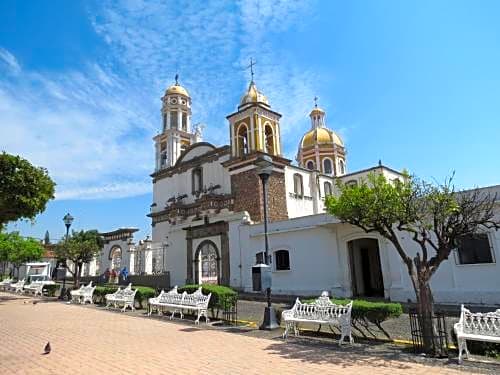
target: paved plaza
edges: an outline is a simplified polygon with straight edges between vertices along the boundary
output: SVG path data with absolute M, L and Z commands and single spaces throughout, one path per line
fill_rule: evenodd
M 91 374 L 95 373 L 136 374 L 264 374 L 268 373 L 279 374 L 345 373 L 360 374 L 419 374 L 438 373 L 447 374 L 462 373 L 457 366 L 432 366 L 363 350 L 358 348 L 294 343 L 292 339 L 286 342 L 276 339 L 269 339 L 225 332 L 220 330 L 197 328 L 191 322 L 184 324 L 108 311 L 98 308 L 43 301 L 33 304 L 34 299 L 0 292 L 0 334 L 2 345 L 0 352 L 0 374 Z M 43 349 L 49 340 L 53 351 L 48 355 L 42 355 Z

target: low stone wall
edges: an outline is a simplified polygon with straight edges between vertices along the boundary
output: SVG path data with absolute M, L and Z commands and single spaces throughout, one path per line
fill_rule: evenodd
M 170 289 L 170 275 L 167 271 L 166 273 L 155 275 L 130 275 L 125 279 L 120 279 L 118 285 L 127 285 L 131 282 L 134 287 L 134 285 L 147 286 L 157 289 Z M 94 285 L 99 285 L 106 284 L 110 281 L 104 277 L 104 274 L 99 276 L 93 276 L 81 277 L 80 282 L 86 284 L 91 281 L 92 281 Z

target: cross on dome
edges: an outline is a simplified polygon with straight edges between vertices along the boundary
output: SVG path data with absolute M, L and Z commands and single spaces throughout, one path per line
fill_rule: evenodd
M 250 69 L 251 75 L 251 82 L 253 82 L 254 74 L 253 68 L 256 64 L 256 63 L 251 57 L 250 59 L 250 63 L 247 67 L 246 69 Z

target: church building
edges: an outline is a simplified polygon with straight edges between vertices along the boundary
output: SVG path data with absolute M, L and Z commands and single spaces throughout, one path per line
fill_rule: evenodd
M 221 146 L 202 141 L 202 128 L 192 125 L 191 98 L 187 89 L 180 85 L 176 76 L 176 82 L 166 90 L 162 99 L 160 133 L 154 137 L 156 166 L 152 174 L 153 198 L 149 215 L 152 225 L 152 236 L 136 244 L 133 240 L 134 228 L 124 228 L 104 233 L 106 244 L 99 262 L 99 269 L 128 267 L 131 274 L 169 271 L 171 285 L 183 285 L 189 283 L 211 283 L 228 285 L 241 291 L 252 292 L 252 266 L 264 261 L 264 210 L 262 185 L 258 174 L 263 155 L 271 158 L 271 172 L 268 183 L 269 246 L 274 294 L 315 295 L 326 289 L 334 296 L 380 297 L 398 301 L 415 300 L 414 294 L 406 269 L 391 243 L 375 233 L 368 234 L 325 213 L 324 199 L 327 195 L 337 194 L 336 179 L 348 184 L 357 184 L 370 173 L 382 174 L 389 180 L 402 179 L 402 173 L 381 164 L 357 171 L 349 171 L 346 146 L 340 136 L 328 127 L 325 111 L 315 103 L 310 112 L 310 127 L 298 141 L 296 163 L 284 157 L 281 142 L 281 115 L 252 80 L 243 94 L 235 112 L 226 117 L 230 144 Z M 497 303 L 500 299 L 500 268 L 495 261 L 500 255 L 500 233 L 491 231 L 476 239 L 466 247 L 457 250 L 439 269 L 432 282 L 436 302 L 467 303 Z M 417 251 L 407 233 L 399 233 L 406 244 Z M 486 188 L 500 193 L 500 185 Z

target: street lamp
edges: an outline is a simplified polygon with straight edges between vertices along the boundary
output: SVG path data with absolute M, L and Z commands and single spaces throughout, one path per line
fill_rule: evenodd
M 69 236 L 69 230 L 74 219 L 68 212 L 63 218 L 63 221 L 66 227 L 66 234 L 65 241 L 67 241 Z M 66 259 L 63 260 L 64 264 L 64 268 L 63 266 L 64 271 L 63 278 L 63 284 L 59 298 L 61 300 L 63 300 L 65 296 L 66 290 L 65 286 L 66 276 Z
M 262 182 L 264 217 L 264 237 L 265 247 L 264 260 L 266 266 L 270 267 L 269 244 L 268 233 L 268 199 L 267 184 L 270 176 L 271 176 L 273 168 L 273 161 L 271 157 L 267 155 L 263 155 L 256 160 L 257 172 Z M 267 305 L 264 312 L 264 317 L 262 325 L 258 328 L 262 330 L 272 330 L 280 327 L 279 326 L 276 320 L 276 314 L 274 309 L 271 304 L 271 284 L 266 289 L 266 293 Z M 269 268 L 268 268 L 268 272 L 270 272 Z

